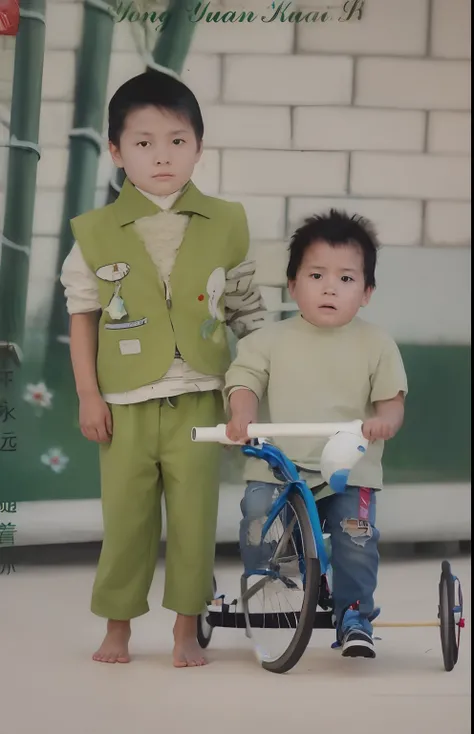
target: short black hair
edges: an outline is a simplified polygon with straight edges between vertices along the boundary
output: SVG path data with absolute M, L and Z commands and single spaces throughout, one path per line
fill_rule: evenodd
M 375 288 L 375 271 L 377 260 L 377 253 L 380 246 L 373 224 L 368 220 L 358 215 L 349 215 L 343 211 L 332 209 L 327 213 L 313 216 L 305 220 L 303 225 L 298 228 L 291 237 L 289 249 L 290 256 L 287 271 L 287 277 L 289 281 L 295 280 L 306 250 L 317 241 L 325 242 L 334 247 L 341 245 L 352 245 L 359 248 L 362 252 L 364 261 L 364 272 L 365 288 Z
M 176 78 L 168 74 L 155 70 L 149 70 L 128 80 L 117 90 L 111 99 L 108 108 L 108 139 L 119 148 L 120 138 L 125 126 L 127 115 L 134 110 L 149 106 L 171 111 L 188 120 L 194 131 L 198 144 L 202 141 L 204 133 L 204 126 L 200 108 L 195 96 L 187 86 Z

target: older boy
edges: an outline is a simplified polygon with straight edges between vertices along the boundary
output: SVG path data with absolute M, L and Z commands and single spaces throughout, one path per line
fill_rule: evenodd
M 167 514 L 167 549 L 164 606 L 176 612 L 174 663 L 178 668 L 206 663 L 196 641 L 196 620 L 211 592 L 219 482 L 219 448 L 193 445 L 188 438 L 193 425 L 214 425 L 221 415 L 221 388 L 230 357 L 226 335 L 227 323 L 239 336 L 260 326 L 263 308 L 258 291 L 251 287 L 252 264 L 245 262 L 250 238 L 243 206 L 203 195 L 190 180 L 202 153 L 203 123 L 199 104 L 190 90 L 170 73 L 148 72 L 128 80 L 114 95 L 109 106 L 109 146 L 113 162 L 128 175 L 116 203 L 84 214 L 71 221 L 76 243 L 64 265 L 62 275 L 71 321 L 71 353 L 80 405 L 80 426 L 87 439 L 100 442 L 101 480 L 104 526 L 104 541 L 92 597 L 92 612 L 108 619 L 107 635 L 93 659 L 111 663 L 129 661 L 130 620 L 148 611 L 147 595 L 152 582 L 161 532 L 161 496 L 164 491 Z

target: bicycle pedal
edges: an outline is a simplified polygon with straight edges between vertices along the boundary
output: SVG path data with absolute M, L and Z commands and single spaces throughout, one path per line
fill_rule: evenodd
M 289 589 L 298 589 L 298 585 L 293 581 L 287 577 L 279 575 L 279 580 Z

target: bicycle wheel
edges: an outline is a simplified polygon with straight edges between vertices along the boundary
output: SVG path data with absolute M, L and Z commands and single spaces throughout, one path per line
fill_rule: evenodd
M 453 669 L 457 662 L 458 658 L 458 646 L 456 636 L 456 628 L 454 612 L 455 606 L 455 591 L 454 580 L 451 571 L 450 565 L 448 561 L 443 561 L 442 566 L 442 571 L 439 586 L 439 609 L 440 631 L 442 651 L 445 670 L 449 672 Z
M 303 498 L 296 494 L 290 494 L 285 505 L 268 530 L 262 541 L 262 549 L 268 551 L 269 559 L 260 572 L 242 580 L 242 600 L 248 636 L 252 640 L 256 654 L 263 668 L 274 673 L 286 673 L 295 666 L 303 654 L 311 638 L 318 600 L 320 581 L 320 565 L 316 555 L 316 548 L 310 520 Z
M 202 649 L 207 648 L 211 640 L 213 631 L 213 627 L 210 626 L 207 620 L 208 613 L 207 606 L 200 616 L 198 616 L 197 623 L 197 639 L 198 643 Z M 217 586 L 215 577 L 213 575 L 213 594 L 215 598 L 217 591 Z

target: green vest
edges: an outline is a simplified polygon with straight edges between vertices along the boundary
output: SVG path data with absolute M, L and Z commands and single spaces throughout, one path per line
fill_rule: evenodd
M 161 209 L 137 191 L 127 178 L 115 203 L 73 218 L 71 226 L 86 263 L 97 278 L 102 313 L 99 324 L 97 367 L 99 387 L 103 393 L 126 392 L 157 381 L 167 373 L 175 357 L 176 347 L 184 360 L 195 370 L 205 375 L 222 376 L 226 372 L 230 359 L 224 315 L 223 285 L 226 272 L 244 261 L 248 252 L 249 236 L 245 212 L 241 204 L 228 202 L 204 195 L 190 182 L 171 209 L 191 216 L 170 279 L 172 298 L 167 300 L 163 283 L 144 245 L 133 227 L 137 219 L 157 214 Z M 119 320 L 115 320 L 105 311 L 116 291 L 118 283 L 127 314 Z

